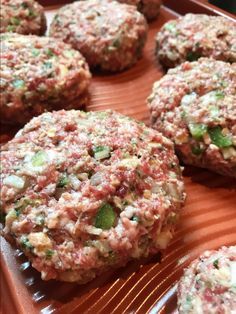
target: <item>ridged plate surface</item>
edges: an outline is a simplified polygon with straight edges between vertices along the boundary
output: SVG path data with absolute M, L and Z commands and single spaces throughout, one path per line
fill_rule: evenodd
M 181 220 L 173 240 L 160 262 L 160 255 L 138 262 L 131 262 L 125 267 L 106 274 L 88 284 L 81 286 L 52 281 L 44 283 L 37 272 L 32 269 L 22 253 L 9 245 L 5 240 L 1 238 L 1 306 L 3 314 L 20 313 L 30 314 L 39 313 L 60 313 L 115 314 L 174 313 L 176 309 L 176 284 L 183 271 L 190 261 L 204 250 L 217 248 L 223 245 L 231 245 L 236 244 L 236 184 L 235 180 L 222 177 L 204 170 L 186 167 L 184 171 L 184 178 L 188 195 L 186 205 L 183 210 Z M 94 75 L 90 89 L 91 103 L 87 110 L 97 110 L 110 108 L 148 123 L 148 112 L 145 101 L 151 90 L 153 82 L 161 77 L 164 73 L 160 66 L 154 60 L 154 38 L 157 31 L 164 22 L 178 15 L 164 6 L 158 20 L 150 25 L 148 42 L 145 48 L 144 56 L 135 67 L 122 73 L 114 75 Z M 5 141 L 17 131 L 17 127 L 12 129 L 2 128 L 1 135 L 1 141 Z M 47 9 L 49 21 L 54 13 L 55 7 Z

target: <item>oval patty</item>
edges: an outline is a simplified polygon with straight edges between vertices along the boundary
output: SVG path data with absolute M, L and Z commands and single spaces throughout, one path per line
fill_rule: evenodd
M 232 63 L 236 61 L 236 23 L 224 17 L 218 16 L 212 16 L 197 14 L 188 14 L 178 19 L 170 21 L 165 24 L 157 34 L 156 39 L 156 55 L 159 61 L 166 67 L 173 67 L 185 61 L 195 61 L 201 57 L 208 57 Z
M 165 76 L 154 84 L 152 93 L 148 99 L 148 103 L 151 114 L 151 123 L 154 128 L 162 132 L 167 137 L 173 140 L 177 151 L 179 155 L 186 164 L 194 165 L 212 170 L 221 174 L 236 177 L 236 63 L 232 64 L 205 58 L 203 58 L 196 62 L 186 62 L 174 69 L 169 70 Z
M 83 105 L 86 101 L 85 95 L 91 76 L 87 64 L 82 56 L 79 52 L 74 50 L 68 45 L 60 41 L 46 37 L 28 36 L 10 33 L 5 33 L 1 35 L 1 55 L 0 114 L 1 121 L 5 123 L 24 123 L 34 116 L 48 110 L 63 108 L 77 107 Z
M 3 147 L 1 154 L 2 175 L 1 186 L 2 211 L 6 214 L 4 233 L 14 239 L 18 247 L 22 249 L 44 280 L 55 279 L 66 281 L 86 282 L 108 269 L 124 265 L 130 260 L 157 253 L 161 249 L 165 249 L 171 239 L 185 196 L 182 177 L 177 157 L 174 155 L 173 144 L 158 132 L 148 128 L 143 124 L 112 111 L 96 112 L 72 111 L 47 112 L 33 119 L 17 134 L 15 138 Z
M 56 15 L 50 27 L 50 36 L 61 39 L 70 44 L 83 54 L 91 68 L 98 68 L 107 71 L 120 71 L 130 67 L 141 57 L 143 48 L 146 41 L 148 28 L 147 23 L 143 15 L 138 12 L 134 6 L 119 3 L 115 1 L 97 0 L 89 0 L 76 2 L 65 6 L 60 9 Z
M 1 19 L 0 28 L 0 33 L 7 32 L 13 32 L 23 34 L 27 34 L 42 35 L 46 32 L 46 19 L 43 8 L 39 3 L 33 0 L 1 0 L 0 21 Z

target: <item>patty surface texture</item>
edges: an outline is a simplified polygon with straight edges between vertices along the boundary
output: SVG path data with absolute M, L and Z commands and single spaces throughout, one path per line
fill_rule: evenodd
M 1 155 L 2 174 L 1 183 L 1 194 L 2 210 L 6 215 L 4 233 L 7 238 L 14 239 L 18 247 L 22 249 L 44 280 L 55 279 L 66 281 L 87 282 L 106 270 L 126 264 L 129 260 L 148 256 L 166 248 L 172 237 L 185 196 L 184 187 L 178 160 L 174 153 L 173 144 L 159 133 L 132 119 L 111 111 L 97 112 L 86 112 L 72 110 L 66 111 L 47 112 L 31 120 L 15 137 L 2 148 Z

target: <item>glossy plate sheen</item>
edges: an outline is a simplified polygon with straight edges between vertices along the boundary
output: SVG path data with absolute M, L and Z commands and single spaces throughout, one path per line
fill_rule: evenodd
M 167 250 L 160 264 L 160 255 L 138 262 L 131 262 L 125 267 L 106 274 L 88 284 L 81 286 L 53 281 L 43 282 L 37 272 L 31 267 L 22 253 L 9 245 L 5 240 L 1 238 L 1 308 L 3 314 L 20 313 L 30 314 L 39 313 L 60 313 L 115 314 L 172 313 L 176 312 L 176 284 L 186 266 L 194 258 L 204 250 L 217 248 L 223 245 L 231 245 L 236 244 L 236 184 L 235 180 L 222 177 L 204 170 L 186 167 L 184 173 L 184 178 L 188 197 L 175 237 Z M 145 101 L 151 90 L 153 82 L 161 77 L 164 73 L 160 65 L 155 62 L 154 55 L 154 36 L 163 23 L 182 14 L 189 12 L 197 13 L 220 14 L 232 19 L 234 17 L 210 5 L 203 0 L 166 0 L 157 21 L 150 24 L 149 35 L 143 58 L 132 69 L 116 75 L 94 75 L 90 89 L 91 103 L 87 110 L 97 110 L 110 108 L 148 123 L 148 112 Z M 6 141 L 17 131 L 17 127 L 1 130 L 1 142 Z M 46 7 L 48 20 L 50 20 L 58 6 Z M 54 4 L 53 0 L 45 2 Z

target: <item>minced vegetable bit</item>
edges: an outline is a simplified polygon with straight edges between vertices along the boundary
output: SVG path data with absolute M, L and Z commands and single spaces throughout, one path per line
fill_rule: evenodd
M 55 279 L 66 281 L 87 282 L 105 270 L 124 265 L 131 259 L 145 257 L 166 248 L 173 234 L 185 196 L 181 170 L 171 142 L 155 130 L 147 128 L 144 124 L 127 117 L 111 111 L 97 112 L 86 112 L 72 110 L 45 113 L 33 119 L 10 141 L 2 148 L 1 155 L 2 174 L 1 179 L 1 210 L 5 221 L 4 234 L 14 239 L 18 247 L 22 249 L 44 280 Z
M 209 169 L 224 175 L 236 177 L 236 63 L 232 64 L 205 58 L 201 58 L 198 62 L 186 62 L 174 69 L 169 70 L 165 76 L 154 84 L 152 93 L 148 99 L 148 103 L 151 114 L 151 123 L 154 128 L 162 132 L 167 137 L 173 140 L 177 151 L 179 155 L 185 163 L 198 166 Z
M 192 14 L 190 13 L 175 20 L 171 20 L 165 23 L 157 34 L 156 39 L 156 55 L 158 60 L 167 68 L 176 66 L 186 61 L 195 61 L 202 57 L 209 57 L 214 59 L 232 63 L 236 61 L 236 22 L 222 16 L 212 16 L 201 14 Z
M 185 269 L 184 273 L 178 285 L 178 310 L 180 314 L 201 314 L 205 313 L 210 314 L 232 314 L 236 313 L 236 246 L 229 247 L 223 247 L 216 251 L 206 251 L 197 259 L 193 261 L 187 269 Z
M 0 21 L 0 33 L 11 32 L 28 35 L 26 34 L 42 35 L 46 32 L 46 19 L 43 8 L 37 1 L 31 0 L 1 0 Z
M 141 56 L 147 38 L 148 26 L 146 20 L 143 15 L 136 10 L 135 6 L 129 5 L 115 1 L 99 0 L 88 0 L 86 1 L 78 1 L 64 6 L 60 8 L 54 18 L 50 27 L 50 36 L 61 39 L 66 42 L 72 45 L 73 48 L 79 50 L 86 59 L 90 67 L 112 72 L 121 71 L 134 65 Z
M 89 84 L 91 75 L 87 63 L 81 54 L 63 42 L 58 40 L 46 37 L 40 37 L 32 35 L 22 35 L 10 33 L 0 34 L 1 40 L 1 57 L 0 104 L 0 118 L 1 122 L 11 124 L 28 122 L 32 117 L 40 114 L 47 110 L 78 107 L 84 105 L 88 99 L 87 92 L 87 88 Z

